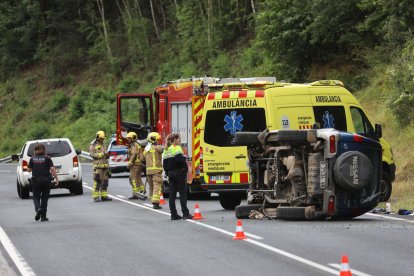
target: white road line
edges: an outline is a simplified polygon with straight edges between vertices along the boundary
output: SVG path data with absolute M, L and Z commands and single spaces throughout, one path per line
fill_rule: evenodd
M 378 214 L 367 213 L 364 215 L 366 215 L 382 218 L 391 220 L 404 221 L 409 222 L 413 222 L 411 221 L 406 219 L 398 218 L 391 217 Z
M 123 199 L 127 198 L 125 196 L 121 195 L 116 195 L 116 196 L 121 198 Z
M 34 276 L 36 275 L 32 269 L 31 268 L 18 251 L 11 241 L 1 226 L 0 228 L 0 240 L 4 247 L 18 269 L 22 276 Z
M 351 271 L 352 275 L 359 276 L 371 276 L 370 274 L 366 274 L 366 273 L 356 270 L 352 268 L 351 267 Z M 332 263 L 327 264 L 339 270 L 340 270 L 341 265 L 340 264 Z
M 307 259 L 301 257 L 280 249 L 276 248 L 255 240 L 248 238 L 243 241 L 253 244 L 257 246 L 268 250 L 275 253 L 286 257 L 315 268 L 332 274 L 334 275 L 338 275 L 338 270 L 333 269 L 327 266 L 325 266 Z M 190 220 L 186 220 L 187 222 L 196 224 L 230 236 L 234 236 L 234 233 L 227 231 L 223 229 L 206 224 L 198 221 Z M 134 203 L 117 197 L 109 194 L 109 196 L 122 202 L 142 208 L 146 209 L 166 215 L 170 216 L 170 214 L 163 211 L 158 210 L 139 204 Z M 86 188 L 92 190 L 92 188 L 86 185 L 83 186 Z

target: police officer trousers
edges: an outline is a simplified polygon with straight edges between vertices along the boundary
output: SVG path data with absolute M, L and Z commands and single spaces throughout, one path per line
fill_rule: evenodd
M 184 173 L 179 169 L 174 169 L 176 170 L 169 171 L 168 178 L 169 176 L 169 185 L 170 189 L 169 204 L 171 215 L 177 215 L 176 204 L 175 205 L 177 191 L 178 191 L 180 195 L 180 199 L 181 209 L 184 216 L 189 215 L 189 210 L 187 207 L 187 191 L 186 174 Z

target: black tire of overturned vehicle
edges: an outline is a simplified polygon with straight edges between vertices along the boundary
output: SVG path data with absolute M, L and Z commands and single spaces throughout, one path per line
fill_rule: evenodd
M 307 135 L 308 135 L 308 131 L 302 130 L 279 130 L 275 139 L 278 142 L 282 144 L 300 144 L 298 145 L 308 144 Z
M 258 139 L 258 134 L 259 136 L 260 132 L 237 132 L 235 136 L 235 145 L 238 146 L 252 146 L 259 145 L 260 143 Z
M 249 205 L 240 205 L 235 208 L 235 214 L 236 218 L 241 219 L 248 219 L 251 212 L 251 211 L 256 210 L 254 211 L 259 211 L 259 209 L 264 205 L 262 204 L 251 204 Z
M 279 206 L 276 210 L 276 219 L 284 220 L 299 221 L 306 220 L 305 211 L 305 207 L 295 207 L 283 206 Z
M 361 190 L 370 184 L 373 173 L 373 167 L 371 162 L 367 156 L 360 152 L 354 151 L 349 151 L 339 156 L 335 163 L 334 168 L 334 177 L 337 184 L 343 188 L 348 191 L 357 191 Z

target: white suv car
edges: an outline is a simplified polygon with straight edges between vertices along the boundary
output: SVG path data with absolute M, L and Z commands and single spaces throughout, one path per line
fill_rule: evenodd
M 18 155 L 12 155 L 12 160 L 18 161 L 17 172 L 17 193 L 21 199 L 27 199 L 31 190 L 31 186 L 30 179 L 32 174 L 27 171 L 27 167 L 30 159 L 34 154 L 34 148 L 37 143 L 45 144 L 46 154 L 51 157 L 51 158 L 56 169 L 60 185 L 59 188 L 64 188 L 69 189 L 70 192 L 77 195 L 83 194 L 82 176 L 81 171 L 81 166 L 78 158 L 79 150 L 75 150 L 71 142 L 68 138 L 53 138 L 49 139 L 28 141 L 24 144 L 21 153 Z

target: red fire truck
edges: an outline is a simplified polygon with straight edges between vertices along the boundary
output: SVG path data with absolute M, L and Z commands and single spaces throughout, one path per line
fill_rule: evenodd
M 156 131 L 161 135 L 163 144 L 168 134 L 173 133 L 179 133 L 181 137 L 183 152 L 187 155 L 188 171 L 187 179 L 189 190 L 189 197 L 194 197 L 196 194 L 203 195 L 209 194 L 208 187 L 200 184 L 200 176 L 202 172 L 202 154 L 200 146 L 200 126 L 203 110 L 204 101 L 208 91 L 208 84 L 220 82 L 218 78 L 205 77 L 201 78 L 182 79 L 168 82 L 156 88 L 153 94 L 117 94 L 117 144 L 126 144 L 125 136 L 128 132 L 133 131 L 137 133 L 139 143 L 144 144 L 147 134 L 151 131 Z M 164 197 L 168 197 L 168 181 L 164 175 Z

